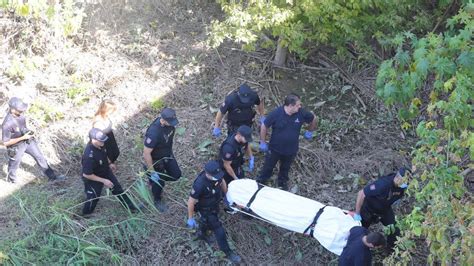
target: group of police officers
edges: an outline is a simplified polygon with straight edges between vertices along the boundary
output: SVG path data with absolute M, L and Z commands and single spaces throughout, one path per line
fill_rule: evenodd
M 227 136 L 220 148 L 217 160 L 212 160 L 206 163 L 203 170 L 195 179 L 188 201 L 188 213 L 187 226 L 192 229 L 197 229 L 197 237 L 210 243 L 214 240 L 208 233 L 209 230 L 213 232 L 219 247 L 231 262 L 238 263 L 242 260 L 228 245 L 225 231 L 218 217 L 220 203 L 225 196 L 228 184 L 236 179 L 244 178 L 245 155 L 247 158 L 249 171 L 254 171 L 255 161 L 250 144 L 252 140 L 252 128 L 257 109 L 260 116 L 260 151 L 265 152 L 265 159 L 260 174 L 256 179 L 258 183 L 267 184 L 272 175 L 274 168 L 279 161 L 279 170 L 277 180 L 278 187 L 288 191 L 288 173 L 298 151 L 300 134 L 303 124 L 309 124 L 303 135 L 305 139 L 311 140 L 316 126 L 316 118 L 314 114 L 303 109 L 300 97 L 295 94 L 286 95 L 282 106 L 276 108 L 265 117 L 263 100 L 248 85 L 244 84 L 226 97 L 217 114 L 212 132 L 213 136 L 218 137 L 222 135 L 221 125 L 223 118 L 227 113 Z M 358 193 L 355 210 L 354 219 L 362 222 L 363 227 L 355 227 L 351 229 L 348 241 L 339 259 L 339 265 L 371 265 L 371 248 L 382 246 L 386 243 L 382 234 L 366 230 L 370 225 L 380 221 L 385 225 L 395 224 L 395 217 L 391 206 L 401 199 L 407 186 L 405 179 L 405 170 L 402 169 L 396 173 L 385 176 L 368 185 Z M 161 212 L 166 212 L 168 208 L 162 198 L 163 189 L 167 181 L 177 181 L 182 173 L 173 152 L 173 140 L 178 119 L 174 110 L 170 108 L 164 108 L 159 116 L 148 128 L 144 137 L 143 164 L 148 176 L 156 208 Z M 112 161 L 106 150 L 113 146 L 117 157 L 119 152 L 112 132 L 94 127 L 89 132 L 89 141 L 84 151 L 82 159 L 82 176 L 84 183 L 86 198 L 82 213 L 84 217 L 90 216 L 96 206 L 104 186 L 111 189 L 113 194 L 118 196 L 123 205 L 133 212 L 141 207 L 135 206 L 124 192 L 114 173 L 116 157 Z M 11 182 L 17 181 L 15 173 L 19 166 L 24 153 L 32 155 L 50 180 L 60 179 L 49 166 L 34 140 L 34 134 L 27 129 L 24 114 L 28 106 L 20 98 L 14 97 L 9 100 L 9 108 L 2 126 L 2 140 L 8 151 L 9 162 L 7 180 Z M 389 247 L 392 247 L 399 232 L 397 228 L 388 238 Z M 267 143 L 267 132 L 271 127 L 271 136 Z M 200 216 L 199 225 L 194 217 L 197 212 Z

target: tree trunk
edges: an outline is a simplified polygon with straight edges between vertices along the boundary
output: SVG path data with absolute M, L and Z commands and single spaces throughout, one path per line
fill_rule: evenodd
M 273 60 L 274 65 L 282 67 L 286 65 L 285 64 L 288 52 L 288 48 L 282 45 L 281 42 L 281 37 L 280 37 L 277 44 L 277 49 L 275 55 L 274 62 Z

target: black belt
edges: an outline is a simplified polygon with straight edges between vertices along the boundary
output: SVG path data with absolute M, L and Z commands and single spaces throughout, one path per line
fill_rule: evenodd
M 248 211 L 251 211 L 250 207 L 253 202 L 255 199 L 259 191 L 263 188 L 265 187 L 262 184 L 258 183 L 257 182 L 258 188 L 252 196 L 247 204 L 245 208 L 247 212 Z
M 309 234 L 313 237 L 314 237 L 313 232 L 314 234 L 315 225 L 316 225 L 319 218 L 322 213 L 323 213 L 324 209 L 327 206 L 325 206 L 318 210 L 318 211 L 314 218 L 312 223 L 305 229 L 303 233 L 306 234 L 307 234 L 308 230 L 310 230 L 310 232 Z

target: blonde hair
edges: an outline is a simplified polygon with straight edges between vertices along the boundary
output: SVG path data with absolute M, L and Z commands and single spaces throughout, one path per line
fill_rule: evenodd
M 99 107 L 94 116 L 93 122 L 96 122 L 99 118 L 105 119 L 108 113 L 112 112 L 110 111 L 114 111 L 117 109 L 116 105 L 113 101 L 109 100 L 103 100 L 99 106 Z

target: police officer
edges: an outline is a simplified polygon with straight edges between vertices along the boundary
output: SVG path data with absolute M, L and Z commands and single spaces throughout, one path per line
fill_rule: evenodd
M 194 229 L 198 227 L 194 215 L 196 211 L 199 212 L 201 218 L 199 228 L 201 236 L 205 236 L 208 229 L 214 232 L 219 247 L 226 255 L 228 259 L 234 263 L 239 263 L 242 259 L 231 250 L 228 244 L 225 231 L 218 217 L 219 205 L 223 193 L 227 193 L 227 185 L 223 179 L 224 173 L 218 161 L 210 161 L 205 165 L 205 169 L 197 177 L 194 182 L 187 205 L 188 209 L 188 216 L 187 225 L 190 229 Z
M 177 181 L 181 176 L 181 171 L 173 154 L 173 150 L 172 150 L 175 131 L 175 127 L 178 123 L 175 111 L 170 108 L 164 108 L 159 116 L 149 127 L 146 132 L 145 138 L 143 155 L 147 170 L 149 173 L 149 178 L 156 207 L 160 212 L 164 212 L 168 209 L 166 205 L 162 200 L 162 192 L 165 185 L 165 181 Z
M 228 129 L 228 136 L 232 135 L 237 130 L 239 126 L 244 125 L 251 127 L 253 122 L 253 119 L 256 113 L 253 106 L 257 106 L 257 110 L 260 116 L 260 120 L 261 124 L 265 120 L 264 113 L 264 102 L 260 100 L 259 95 L 246 84 L 242 84 L 238 89 L 226 97 L 224 102 L 217 113 L 213 131 L 213 136 L 218 137 L 221 135 L 221 129 L 220 127 L 223 116 L 228 113 L 227 121 Z
M 17 181 L 16 172 L 20 165 L 24 152 L 32 156 L 43 171 L 50 181 L 64 179 L 64 176 L 57 176 L 49 164 L 40 150 L 34 137 L 33 131 L 29 130 L 26 125 L 26 119 L 23 114 L 27 109 L 28 105 L 19 98 L 13 97 L 8 101 L 9 108 L 2 125 L 2 140 L 7 149 L 9 159 L 8 168 L 7 181 L 14 183 Z
M 354 220 L 361 221 L 363 226 L 367 228 L 372 224 L 376 223 L 380 220 L 384 226 L 390 225 L 394 225 L 395 227 L 395 232 L 387 236 L 388 247 L 393 248 L 396 237 L 400 234 L 399 230 L 395 225 L 395 217 L 392 207 L 392 205 L 403 197 L 405 191 L 408 186 L 404 177 L 406 169 L 402 167 L 397 173 L 393 173 L 386 176 L 381 177 L 374 182 L 367 185 L 364 189 L 359 191 L 356 203 L 356 213 L 354 216 Z
M 220 148 L 220 152 L 219 156 L 221 165 L 225 172 L 224 179 L 228 185 L 232 180 L 244 178 L 244 172 L 242 166 L 244 163 L 244 153 L 246 153 L 249 159 L 249 170 L 252 171 L 254 167 L 254 158 L 249 144 L 252 140 L 252 131 L 250 127 L 246 125 L 241 125 L 237 130 L 237 132 L 228 137 L 222 144 Z
M 83 207 L 83 216 L 88 217 L 94 210 L 98 202 L 103 186 L 112 190 L 112 194 L 118 196 L 119 200 L 131 210 L 136 212 L 136 208 L 125 193 L 120 184 L 110 168 L 110 164 L 104 144 L 108 138 L 100 129 L 92 128 L 89 132 L 90 141 L 86 146 L 82 158 L 82 174 L 86 196 L 86 201 Z
M 295 94 L 289 94 L 284 101 L 284 105 L 273 110 L 267 117 L 261 127 L 260 134 L 260 150 L 266 153 L 264 165 L 259 176 L 256 181 L 265 184 L 272 175 L 273 169 L 279 160 L 280 166 L 278 177 L 278 186 L 285 190 L 288 190 L 288 174 L 291 165 L 297 153 L 299 146 L 299 139 L 300 131 L 304 122 L 309 124 L 308 130 L 304 133 L 304 137 L 309 140 L 313 138 L 313 131 L 316 126 L 316 119 L 313 113 L 307 111 L 302 108 L 300 97 Z M 271 138 L 268 145 L 265 140 L 268 128 L 272 128 Z
M 370 266 L 372 262 L 372 258 L 371 249 L 381 247 L 385 245 L 385 240 L 383 235 L 379 233 L 374 232 L 370 232 L 365 228 L 360 226 L 356 226 L 351 228 L 347 243 L 343 250 L 343 251 L 339 258 L 339 266 Z

